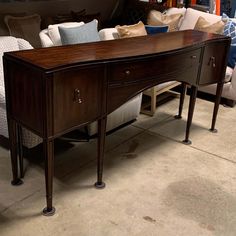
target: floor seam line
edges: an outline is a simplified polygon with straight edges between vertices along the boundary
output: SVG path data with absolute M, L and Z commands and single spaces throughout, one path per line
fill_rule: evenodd
M 16 204 L 17 204 L 29 198 L 38 192 L 40 192 L 41 188 L 37 190 L 23 198 L 15 202 L 9 206 L 5 208 L 1 211 L 0 212 L 1 214 L 8 210 L 9 209 Z

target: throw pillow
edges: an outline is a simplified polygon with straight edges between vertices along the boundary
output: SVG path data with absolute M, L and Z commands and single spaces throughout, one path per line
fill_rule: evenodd
M 168 26 L 157 26 L 145 25 L 145 28 L 147 32 L 147 34 L 153 34 L 164 33 L 168 31 Z
M 225 14 L 223 12 L 222 19 L 223 21 L 227 21 L 226 22 L 224 29 L 224 35 L 229 36 L 230 36 L 232 41 L 231 40 L 231 45 L 236 46 L 236 22 L 231 19 Z
M 130 25 L 125 25 L 121 26 L 119 25 L 114 28 L 116 28 L 120 38 L 125 38 L 141 36 L 147 35 L 147 33 L 145 29 L 145 25 L 140 21 L 136 24 Z
M 232 68 L 234 68 L 236 63 L 236 22 L 235 22 L 227 16 L 227 15 L 223 13 L 222 18 L 223 21 L 227 21 L 226 22 L 224 29 L 224 35 L 232 37 L 231 38 L 231 44 L 229 53 L 228 62 L 228 66 Z
M 66 28 L 62 26 L 60 26 L 58 27 L 61 38 L 62 45 L 76 44 L 80 43 L 84 43 L 100 41 L 100 40 L 97 28 L 98 21 L 96 20 L 94 20 L 86 24 L 79 26 L 70 28 Z
M 180 14 L 167 15 L 162 13 L 158 11 L 153 10 L 149 13 L 147 21 L 148 26 L 149 25 L 154 25 L 158 26 L 167 25 L 169 26 L 169 32 L 173 31 L 177 31 L 178 29 L 179 23 L 183 15 L 179 13 Z
M 22 38 L 28 41 L 32 46 L 36 48 L 41 47 L 41 44 L 39 36 L 40 28 L 41 18 L 38 14 L 34 14 L 34 15 L 19 17 L 10 16 L 10 15 L 5 16 L 4 20 L 8 28 L 10 35 L 18 38 Z
M 223 30 L 224 30 L 225 23 L 222 21 L 221 20 L 213 24 L 212 24 L 207 21 L 202 17 L 200 16 L 197 21 L 195 25 L 194 29 L 197 30 L 205 32 L 219 34 L 223 34 Z
M 76 27 L 80 26 L 84 24 L 84 22 L 69 22 L 71 23 L 67 22 L 69 23 L 56 24 L 50 25 L 48 27 L 48 34 L 50 38 L 53 43 L 54 46 L 58 46 L 62 45 L 60 34 L 58 28 L 60 26 L 62 26 L 66 28 L 66 27 L 70 28 L 68 27 Z

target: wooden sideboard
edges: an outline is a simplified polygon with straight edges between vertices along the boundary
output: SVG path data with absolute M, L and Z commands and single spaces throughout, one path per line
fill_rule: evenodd
M 96 187 L 101 188 L 105 186 L 102 180 L 103 162 L 105 139 L 106 121 L 107 115 L 134 96 L 148 88 L 166 81 L 176 80 L 191 86 L 191 92 L 185 142 L 189 144 L 189 132 L 192 120 L 198 86 L 218 83 L 216 100 L 213 114 L 211 130 L 214 131 L 217 113 L 224 81 L 224 75 L 226 67 L 226 60 L 230 44 L 230 37 L 205 33 L 191 30 L 163 34 L 83 44 L 30 50 L 5 53 L 3 58 L 5 79 L 7 114 L 8 119 L 11 157 L 13 176 L 12 185 L 22 184 L 22 182 L 18 175 L 17 142 L 17 131 L 19 126 L 23 126 L 42 137 L 45 161 L 46 194 L 47 206 L 43 211 L 45 215 L 53 215 L 55 211 L 52 203 L 54 158 L 54 139 L 70 131 L 94 121 L 98 119 L 98 163 Z M 180 104 L 180 115 L 181 115 L 183 98 Z

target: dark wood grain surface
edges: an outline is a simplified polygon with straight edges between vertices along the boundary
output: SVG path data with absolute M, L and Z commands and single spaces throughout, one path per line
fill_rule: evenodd
M 215 40 L 219 40 L 224 38 L 224 36 L 200 32 L 192 30 L 187 30 L 185 31 L 171 32 L 167 34 L 165 33 L 156 35 L 152 35 L 130 38 L 115 40 L 111 40 L 93 43 L 89 43 L 66 46 L 61 46 L 49 48 L 43 48 L 39 49 L 14 52 L 7 54 L 22 60 L 44 70 L 51 70 L 70 65 L 77 64 L 81 64 L 94 62 L 115 60 L 125 58 L 129 58 L 147 55 L 153 55 L 153 54 L 170 52 L 189 47 L 199 46 L 199 44 L 204 44 L 208 41 Z

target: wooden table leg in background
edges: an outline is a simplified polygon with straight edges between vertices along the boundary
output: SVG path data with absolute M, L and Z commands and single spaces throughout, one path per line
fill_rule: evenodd
M 217 131 L 217 129 L 215 129 L 216 120 L 218 112 L 220 102 L 221 98 L 221 96 L 223 88 L 224 83 L 223 82 L 219 82 L 217 85 L 216 95 L 216 99 L 215 101 L 213 114 L 211 128 L 209 130 L 214 133 L 218 132 Z
M 8 119 L 9 138 L 10 145 L 11 163 L 12 167 L 13 179 L 11 182 L 11 184 L 17 186 L 23 184 L 23 181 L 19 178 L 18 177 L 18 172 L 17 147 L 17 125 L 15 121 L 11 119 Z
M 53 185 L 54 167 L 54 140 L 49 140 L 45 139 L 43 142 L 43 152 L 45 159 L 45 174 L 46 192 L 46 201 L 47 205 L 46 206 L 43 210 L 43 215 L 47 216 L 51 216 L 54 215 L 55 211 L 55 209 L 52 204 L 53 196 Z
M 95 187 L 99 189 L 101 189 L 105 188 L 105 184 L 102 180 L 103 170 L 104 149 L 105 145 L 106 127 L 106 125 L 107 117 L 103 117 L 103 118 L 98 120 L 98 142 L 97 163 L 97 182 L 95 183 Z
M 187 84 L 183 82 L 182 81 L 181 88 L 181 92 L 180 96 L 179 109 L 178 115 L 175 115 L 175 119 L 181 119 L 182 117 L 182 113 L 184 101 L 187 87 Z
M 191 140 L 189 140 L 190 126 L 191 128 L 192 121 L 194 110 L 197 94 L 197 87 L 195 86 L 191 86 L 191 91 L 189 105 L 188 116 L 187 120 L 187 124 L 186 131 L 185 140 L 181 141 L 185 144 L 189 145 L 191 144 Z

